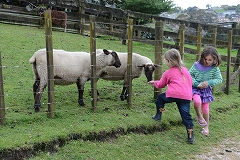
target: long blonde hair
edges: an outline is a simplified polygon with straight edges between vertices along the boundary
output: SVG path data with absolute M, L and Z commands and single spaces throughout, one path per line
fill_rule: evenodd
M 179 67 L 180 71 L 181 71 L 181 70 L 184 65 L 181 59 L 181 57 L 179 51 L 176 49 L 172 49 L 168 50 L 167 52 L 165 52 L 164 56 L 165 60 L 167 60 L 170 65 L 170 67 Z
M 171 49 L 167 51 L 164 55 L 165 61 L 166 59 L 168 63 L 170 66 L 168 67 L 178 67 L 181 73 L 183 82 L 186 82 L 186 79 L 182 71 L 182 68 L 184 65 L 181 59 L 181 57 L 179 51 L 175 49 Z

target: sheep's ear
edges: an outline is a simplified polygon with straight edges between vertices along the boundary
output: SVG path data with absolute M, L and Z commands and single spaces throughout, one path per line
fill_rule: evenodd
M 145 64 L 137 66 L 138 67 L 145 67 Z
M 103 48 L 103 52 L 107 55 L 111 54 L 110 53 L 108 50 L 104 49 Z
M 153 65 L 156 67 L 161 67 L 161 65 L 155 64 Z

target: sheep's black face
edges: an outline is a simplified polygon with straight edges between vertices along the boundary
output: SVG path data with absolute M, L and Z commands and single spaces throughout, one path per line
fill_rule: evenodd
M 114 61 L 113 67 L 114 65 L 117 69 L 118 68 L 122 65 L 121 64 L 120 60 L 116 52 L 111 52 L 111 55 L 113 56 L 115 63 Z
M 148 82 L 152 80 L 152 76 L 155 69 L 155 66 L 151 64 L 148 64 L 144 66 L 145 75 L 147 79 Z

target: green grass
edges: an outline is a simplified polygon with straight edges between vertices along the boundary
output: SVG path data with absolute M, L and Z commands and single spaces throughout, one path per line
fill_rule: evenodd
M 227 56 L 228 54 L 228 49 L 226 48 L 217 48 L 218 53 L 221 55 Z M 236 57 L 237 53 L 237 49 L 232 49 L 231 52 L 231 57 Z M 188 44 L 183 45 L 188 48 L 197 50 L 197 46 L 190 45 Z M 202 48 L 203 50 L 203 47 Z
M 135 159 L 167 159 L 171 160 L 178 159 L 194 159 L 194 154 L 198 154 L 207 149 L 208 151 L 217 145 L 220 139 L 223 139 L 230 135 L 228 133 L 236 133 L 231 135 L 232 137 L 239 136 L 234 127 L 240 127 L 240 125 L 229 126 L 229 124 L 238 122 L 237 118 L 232 118 L 230 115 L 222 117 L 227 120 L 223 122 L 218 121 L 217 115 L 213 117 L 216 118 L 211 126 L 212 132 L 210 137 L 206 137 L 199 134 L 200 130 L 197 126 L 195 130 L 196 134 L 196 143 L 193 145 L 189 145 L 185 143 L 185 132 L 183 127 L 172 127 L 169 131 L 161 133 L 157 133 L 148 135 L 140 134 L 131 134 L 119 137 L 118 139 L 105 142 L 99 142 L 79 141 L 75 141 L 71 142 L 62 148 L 61 147 L 57 153 L 50 154 L 42 153 L 38 156 L 34 158 L 34 160 L 59 159 L 114 159 Z M 224 127 L 226 129 L 220 129 Z
M 227 137 L 239 135 L 239 104 L 240 95 L 237 91 L 237 84 L 231 85 L 230 95 L 226 95 L 219 91 L 219 86 L 216 87 L 215 92 L 216 101 L 211 104 L 211 136 L 207 138 L 202 136 L 200 133 L 201 128 L 197 125 L 195 126 L 196 142 L 193 146 L 186 143 L 186 132 L 183 125 L 178 124 L 181 120 L 179 113 L 175 104 L 170 104 L 166 106 L 166 110 L 161 123 L 152 122 L 151 116 L 155 113 L 155 106 L 153 100 L 153 88 L 147 85 L 144 75 L 138 79 L 133 80 L 133 105 L 131 109 L 127 109 L 127 103 L 120 101 L 120 95 L 122 87 L 122 82 L 113 82 L 100 80 L 98 84 L 101 99 L 98 103 L 97 112 L 91 111 L 90 82 L 86 83 L 84 96 L 86 105 L 85 107 L 79 107 L 77 101 L 77 89 L 76 85 L 64 86 L 55 86 L 56 116 L 52 119 L 48 118 L 46 114 L 47 108 L 47 91 L 43 96 L 42 102 L 43 104 L 40 113 L 35 113 L 33 107 L 33 97 L 32 93 L 33 75 L 32 68 L 28 61 L 34 52 L 41 48 L 45 48 L 45 35 L 42 29 L 14 25 L 0 24 L 0 49 L 2 56 L 3 71 L 6 113 L 6 126 L 0 126 L 0 151 L 5 149 L 30 148 L 39 143 L 45 142 L 47 143 L 58 138 L 67 139 L 73 134 L 80 134 L 84 137 L 90 135 L 88 133 L 115 130 L 120 127 L 126 130 L 131 127 L 144 126 L 148 127 L 166 125 L 167 127 L 165 132 L 156 132 L 152 134 L 141 134 L 131 133 L 124 135 L 119 135 L 117 139 L 111 139 L 105 142 L 89 141 L 83 139 L 67 141 L 68 143 L 62 147 L 56 147 L 60 150 L 55 154 L 51 154 L 47 152 L 41 152 L 34 159 L 111 159 L 115 157 L 114 159 L 176 159 L 176 157 L 183 159 L 198 153 L 202 146 L 216 144 Z M 89 37 L 85 37 L 75 34 L 57 32 L 53 31 L 53 47 L 71 51 L 79 51 L 77 50 L 89 51 Z M 113 49 L 117 51 L 127 51 L 127 46 L 122 45 L 120 40 L 108 36 L 104 36 L 96 39 L 97 48 Z M 133 42 L 133 50 L 154 60 L 154 46 Z M 186 54 L 184 58 L 186 66 L 190 68 L 195 59 L 194 55 Z M 226 71 L 226 65 L 224 62 L 220 67 L 222 71 Z M 191 110 L 194 119 L 195 117 L 192 107 Z

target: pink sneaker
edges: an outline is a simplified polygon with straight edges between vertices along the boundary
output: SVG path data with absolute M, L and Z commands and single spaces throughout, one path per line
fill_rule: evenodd
M 196 119 L 198 123 L 201 127 L 203 127 L 207 126 L 207 122 L 203 119 L 204 120 L 199 120 L 197 116 Z

